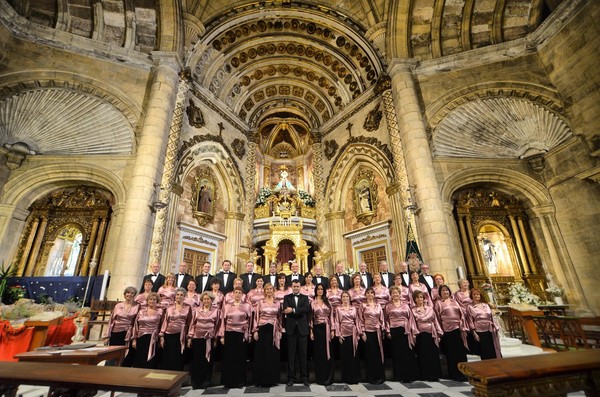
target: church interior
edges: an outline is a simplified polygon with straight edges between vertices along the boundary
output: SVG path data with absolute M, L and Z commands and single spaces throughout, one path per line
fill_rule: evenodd
M 163 274 L 174 270 L 184 260 L 195 275 L 206 260 L 214 273 L 227 258 L 240 273 L 246 260 L 253 260 L 263 272 L 273 260 L 285 273 L 290 260 L 297 260 L 304 273 L 320 262 L 328 275 L 339 260 L 352 270 L 364 261 L 372 273 L 384 259 L 395 272 L 407 256 L 407 245 L 417 245 L 422 259 L 452 287 L 464 276 L 475 286 L 492 283 L 502 300 L 512 283 L 522 283 L 545 300 L 549 286 L 564 288 L 566 302 L 578 313 L 600 316 L 599 266 L 600 248 L 600 24 L 600 3 L 593 0 L 275 0 L 271 1 L 197 0 L 66 0 L 0 0 L 0 261 L 16 266 L 18 276 L 89 276 L 110 272 L 109 299 L 120 298 L 126 285 L 138 286 L 151 263 L 160 262 Z

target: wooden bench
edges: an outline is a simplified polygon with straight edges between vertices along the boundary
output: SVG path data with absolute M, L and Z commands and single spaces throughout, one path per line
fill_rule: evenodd
M 568 393 L 576 391 L 584 391 L 588 397 L 595 396 L 600 396 L 600 350 L 581 350 L 579 351 L 500 359 L 487 360 L 469 363 L 459 363 L 458 368 L 468 379 L 469 383 L 474 386 L 473 392 L 476 397 L 493 396 L 564 396 Z
M 142 396 L 156 396 L 175 397 L 180 395 L 182 385 L 187 379 L 189 375 L 185 372 L 131 368 L 81 365 L 59 364 L 52 364 L 33 362 L 0 362 L 0 396 L 15 397 L 19 386 L 24 385 L 47 386 L 51 388 L 49 395 L 65 397 L 90 397 L 95 395 L 99 390 L 135 393 Z

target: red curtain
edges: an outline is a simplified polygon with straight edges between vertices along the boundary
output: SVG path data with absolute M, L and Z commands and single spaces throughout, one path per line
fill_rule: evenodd
M 74 324 L 74 319 L 78 316 L 75 314 L 70 317 L 63 318 L 62 323 L 56 326 L 49 326 L 48 332 L 45 343 L 45 346 L 52 345 L 66 345 L 71 344 L 71 338 L 75 335 L 76 328 Z
M 21 327 L 16 329 L 11 326 L 9 321 L 3 320 L 5 321 L 0 321 L 0 361 L 18 361 L 14 359 L 14 355 L 20 353 L 28 351 L 33 335 L 34 327 Z

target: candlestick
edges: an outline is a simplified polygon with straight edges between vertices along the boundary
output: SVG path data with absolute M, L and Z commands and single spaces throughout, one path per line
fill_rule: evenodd
M 459 279 L 465 279 L 465 276 L 464 271 L 462 267 L 463 266 L 459 266 L 458 268 L 457 266 L 457 271 Z
M 99 299 L 104 301 L 106 292 L 107 287 L 109 274 L 109 270 L 105 270 L 103 279 L 102 284 L 101 291 Z

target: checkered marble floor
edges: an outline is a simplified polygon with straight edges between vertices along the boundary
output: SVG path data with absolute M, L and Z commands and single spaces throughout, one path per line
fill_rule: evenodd
M 418 381 L 411 383 L 401 383 L 389 381 L 379 385 L 373 385 L 366 383 L 360 383 L 355 385 L 335 384 L 326 387 L 314 384 L 309 386 L 297 385 L 292 386 L 280 385 L 269 388 L 262 388 L 251 386 L 240 389 L 226 389 L 222 387 L 213 387 L 201 390 L 192 390 L 190 386 L 183 388 L 181 395 L 188 397 L 215 396 L 238 396 L 247 395 L 251 397 L 268 397 L 278 396 L 299 397 L 320 396 L 343 397 L 362 397 L 377 396 L 400 397 L 458 397 L 473 396 L 472 387 L 467 383 L 445 380 L 437 382 L 424 382 Z M 43 397 L 47 395 L 48 387 L 20 386 L 17 397 Z M 137 394 L 116 393 L 114 397 L 137 397 Z M 568 393 L 568 397 L 585 397 L 584 392 Z M 111 397 L 109 392 L 99 392 L 95 397 Z

